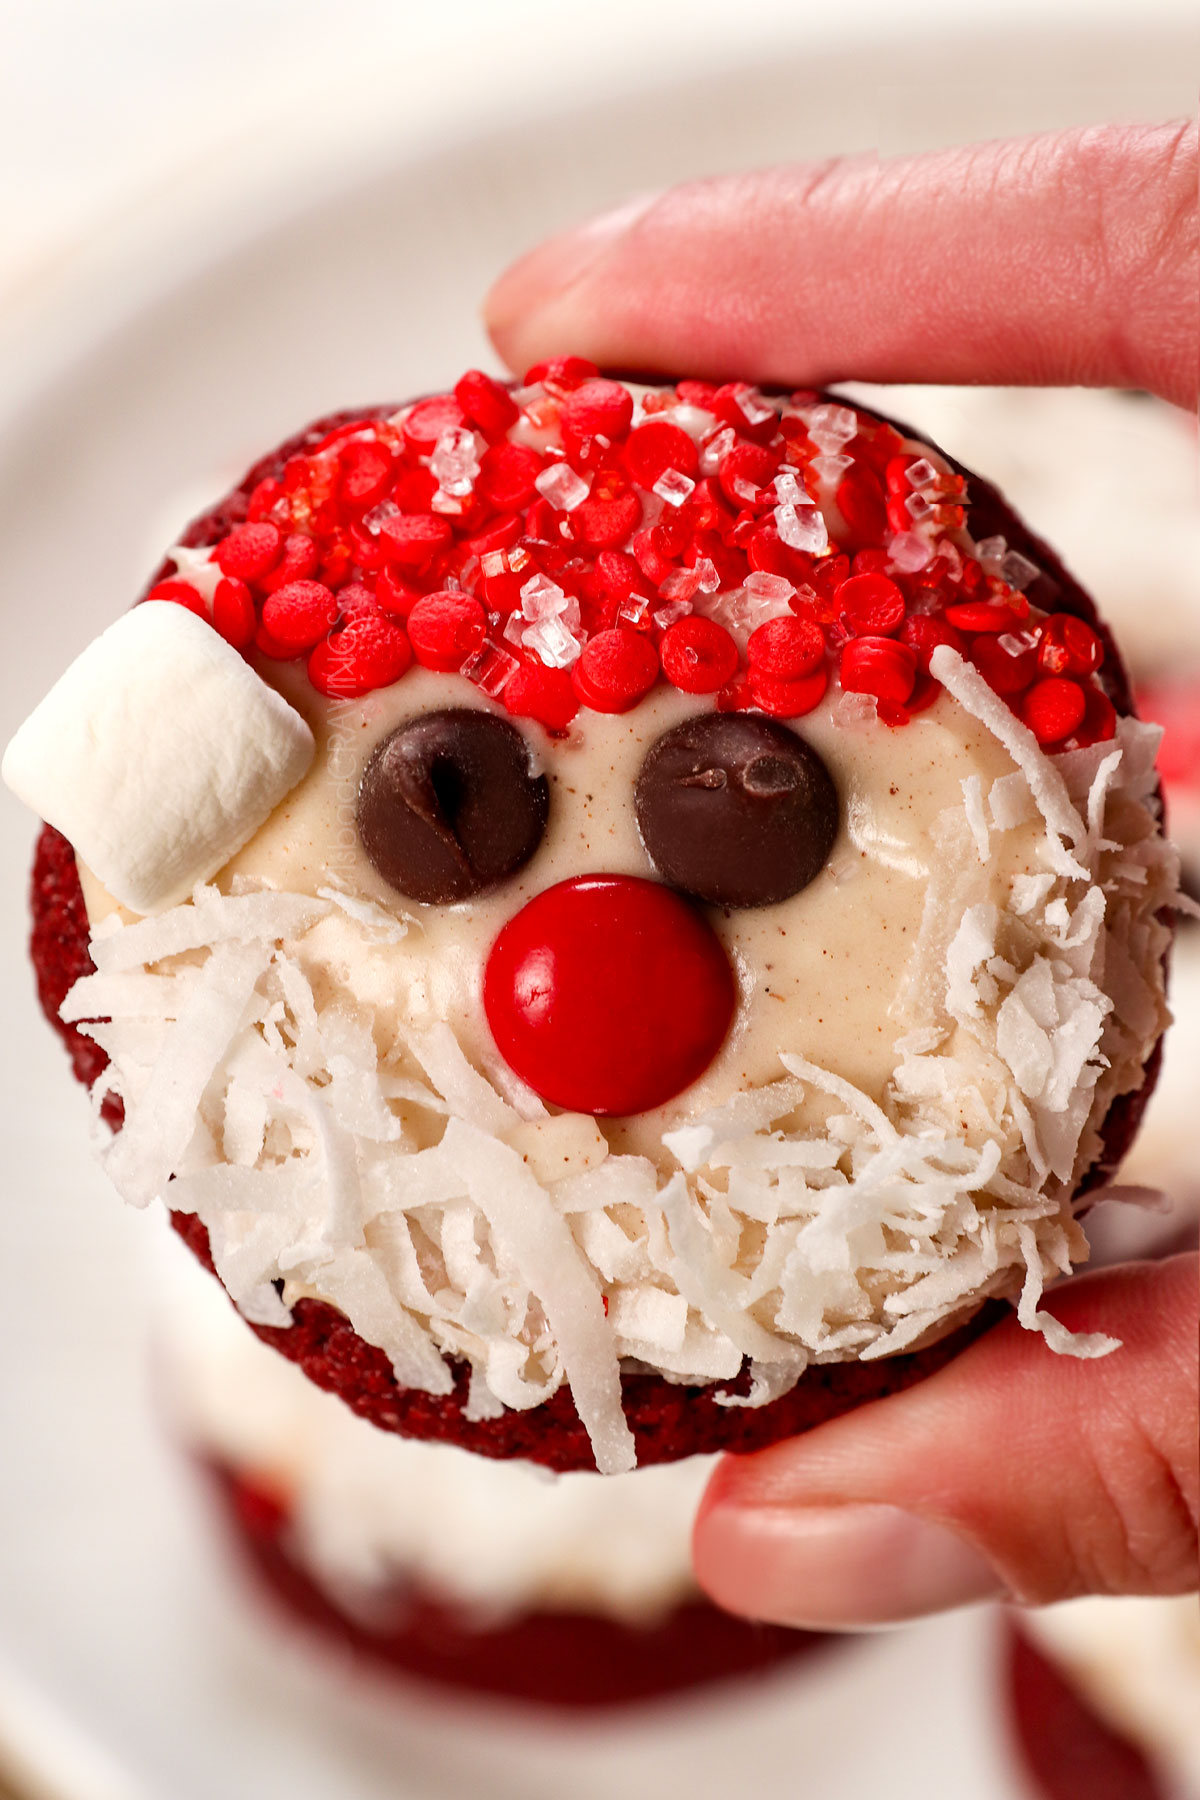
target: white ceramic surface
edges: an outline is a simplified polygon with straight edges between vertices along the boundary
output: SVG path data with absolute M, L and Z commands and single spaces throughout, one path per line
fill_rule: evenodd
M 164 195 L 117 231 L 9 335 L 0 377 L 0 594 L 6 632 L 0 666 L 0 735 L 6 736 L 68 658 L 128 601 L 186 504 L 267 444 L 329 405 L 421 391 L 486 354 L 474 308 L 492 272 L 546 229 L 630 191 L 684 174 L 842 148 L 896 149 L 1121 113 L 1152 117 L 1189 108 L 1198 31 L 1070 30 L 1065 14 L 1042 35 L 936 33 L 919 43 L 913 8 L 891 15 L 907 40 L 839 49 L 835 31 L 782 27 L 773 55 L 757 40 L 752 59 L 707 37 L 708 74 L 691 54 L 680 79 L 663 36 L 649 21 L 626 78 L 607 48 L 591 63 L 577 42 L 557 109 L 545 82 L 531 81 L 519 114 L 497 104 L 495 70 L 511 68 L 511 45 L 476 36 L 469 75 L 453 89 L 423 89 L 403 120 L 386 115 L 376 78 L 347 162 L 332 154 L 311 174 L 300 131 L 254 148 L 272 177 L 239 184 L 231 156 L 193 174 L 183 210 Z M 968 1616 L 873 1640 L 765 1686 L 752 1698 L 679 1705 L 608 1727 L 542 1728 L 359 1681 L 310 1656 L 259 1613 L 207 1531 L 197 1493 L 162 1437 L 152 1400 L 141 1262 L 148 1222 L 122 1210 L 88 1160 L 86 1102 L 35 1010 L 22 943 L 31 824 L 7 795 L 0 802 L 0 971 L 6 1182 L 0 1232 L 0 1734 L 63 1800 L 208 1800 L 215 1794 L 270 1800 L 416 1800 L 422 1796 L 693 1795 L 767 1792 L 962 1796 L 962 1800 L 1013 1800 L 1019 1791 L 991 1709 L 988 1622 Z

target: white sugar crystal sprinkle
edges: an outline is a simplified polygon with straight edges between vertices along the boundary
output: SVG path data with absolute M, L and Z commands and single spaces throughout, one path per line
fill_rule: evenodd
M 906 478 L 910 487 L 918 490 L 935 485 L 941 479 L 941 473 L 927 458 L 920 458 L 907 466 Z
M 659 588 L 660 595 L 665 599 L 671 601 L 690 601 L 702 585 L 699 567 L 674 569 L 665 577 Z
M 538 491 L 557 510 L 570 512 L 580 505 L 590 492 L 589 483 L 565 461 L 551 463 L 536 476 L 534 484 Z
M 681 472 L 673 468 L 666 468 L 654 483 L 652 491 L 667 504 L 676 507 L 681 506 L 694 490 L 695 482 Z
M 493 698 L 497 697 L 520 666 L 518 660 L 497 646 L 485 643 L 462 667 L 461 673 L 474 683 L 484 693 Z
M 934 548 L 925 537 L 915 532 L 895 533 L 888 542 L 888 551 L 892 564 L 901 572 L 916 573 L 928 566 L 934 556 Z
M 787 607 L 796 591 L 792 583 L 782 576 L 764 571 L 751 571 L 746 577 L 743 584 L 745 591 L 761 600 L 779 603 L 782 607 Z
M 363 515 L 362 524 L 371 536 L 378 536 L 382 528 L 388 521 L 401 516 L 401 509 L 393 500 L 384 500 Z
M 999 570 L 1002 579 L 1014 590 L 1023 591 L 1041 573 L 1036 564 L 1016 551 L 1008 551 L 1000 561 Z
M 700 591 L 706 594 L 711 594 L 719 591 L 721 584 L 720 575 L 710 558 L 699 558 L 695 566 Z
M 923 493 L 913 493 L 906 498 L 904 503 L 906 512 L 915 521 L 919 521 L 930 516 L 933 511 L 933 504 Z
M 1001 563 L 1007 551 L 1007 541 L 1002 535 L 995 535 L 978 541 L 975 547 L 975 554 L 982 566 L 994 573 L 998 571 Z
M 623 599 L 618 608 L 617 617 L 622 621 L 636 626 L 645 617 L 649 604 L 648 597 L 632 592 Z
M 665 630 L 679 619 L 691 615 L 693 608 L 690 601 L 681 599 L 673 602 L 655 611 L 653 617 L 655 625 L 661 630 Z
M 831 710 L 832 723 L 838 728 L 852 733 L 865 731 L 874 727 L 877 720 L 877 701 L 874 695 L 849 691 L 844 691 L 838 696 Z
M 823 485 L 829 487 L 837 485 L 845 471 L 853 465 L 853 459 L 845 454 L 836 454 L 822 453 L 813 458 L 809 467 Z
M 738 441 L 736 432 L 730 427 L 725 427 L 709 440 L 704 446 L 700 455 L 700 472 L 703 477 L 710 477 L 718 473 L 721 462 Z
M 778 503 L 805 507 L 812 506 L 811 498 L 803 484 L 797 479 L 798 471 L 793 467 L 785 464 L 777 473 L 774 479 L 774 491 Z
M 821 510 L 810 503 L 806 505 L 780 504 L 774 510 L 774 517 L 780 539 L 788 547 L 811 554 L 822 554 L 829 546 L 828 531 Z
M 559 618 L 545 618 L 530 626 L 523 634 L 523 645 L 533 651 L 546 666 L 556 668 L 569 668 L 578 658 L 584 646 Z
M 445 496 L 460 498 L 470 494 L 480 471 L 476 442 L 473 432 L 464 428 L 451 428 L 440 436 L 430 457 L 429 468 Z
M 763 396 L 758 388 L 744 383 L 740 383 L 735 385 L 734 394 L 735 402 L 749 424 L 754 425 L 763 424 L 769 419 L 776 416 L 776 410 Z
M 524 583 L 520 591 L 522 614 L 527 621 L 539 621 L 559 617 L 566 611 L 567 597 L 563 589 L 546 576 L 539 573 Z
M 836 453 L 857 434 L 858 426 L 857 416 L 850 408 L 829 404 L 823 404 L 810 409 L 805 417 L 809 435 L 820 451 Z

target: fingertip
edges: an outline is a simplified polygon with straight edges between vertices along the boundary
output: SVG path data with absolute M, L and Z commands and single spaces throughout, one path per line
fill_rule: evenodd
M 577 353 L 581 345 L 571 339 L 576 330 L 586 335 L 589 321 L 585 308 L 576 319 L 568 303 L 570 295 L 649 210 L 657 195 L 646 192 L 583 224 L 544 240 L 504 270 L 484 299 L 483 320 L 497 350 L 515 372 L 550 354 Z

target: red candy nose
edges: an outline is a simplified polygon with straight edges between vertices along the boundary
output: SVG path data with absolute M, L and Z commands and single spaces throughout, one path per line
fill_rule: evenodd
M 670 888 L 637 877 L 592 875 L 561 882 L 532 899 L 501 931 L 490 952 L 484 976 L 484 1005 L 495 1041 L 512 1069 L 544 1099 L 569 1110 L 606 1115 L 641 1113 L 671 1099 L 699 1077 L 719 1049 L 732 1020 L 736 999 L 734 977 L 722 946 L 699 912 Z

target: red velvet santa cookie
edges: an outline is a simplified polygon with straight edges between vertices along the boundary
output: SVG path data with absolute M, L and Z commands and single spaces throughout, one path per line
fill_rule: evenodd
M 39 979 L 85 1079 L 110 1059 L 94 1091 L 125 1121 L 104 1156 L 115 1186 L 136 1205 L 162 1196 L 257 1331 L 383 1428 L 608 1473 L 705 1449 L 761 1445 L 923 1376 L 1005 1300 L 1060 1353 L 1102 1354 L 1110 1340 L 1072 1338 L 1037 1306 L 1044 1282 L 1086 1253 L 1075 1214 L 1129 1142 L 1165 1023 L 1164 968 L 1179 866 L 1161 831 L 1152 731 L 1135 721 L 1116 651 L 1084 594 L 990 489 L 903 428 L 825 394 L 768 397 L 742 383 L 641 387 L 566 358 L 508 389 L 476 371 L 434 398 L 324 420 L 265 461 L 170 551 L 145 598 L 76 662 L 9 746 L 5 777 L 67 840 L 43 838 L 35 894 Z

